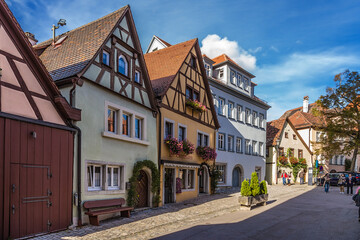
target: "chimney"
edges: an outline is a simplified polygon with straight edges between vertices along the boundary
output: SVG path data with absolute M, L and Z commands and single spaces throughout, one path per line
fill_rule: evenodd
M 303 112 L 306 112 L 307 113 L 309 109 L 308 110 L 309 102 L 309 97 L 307 96 L 305 96 L 303 100 Z
M 35 37 L 35 35 L 29 32 L 25 32 L 25 34 L 32 46 L 37 44 L 38 41 Z

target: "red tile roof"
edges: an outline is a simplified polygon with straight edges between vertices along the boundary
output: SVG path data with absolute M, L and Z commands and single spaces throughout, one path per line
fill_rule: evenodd
M 266 145 L 269 146 L 274 146 L 276 145 L 276 141 L 280 136 L 283 129 L 285 125 L 286 120 L 284 117 L 283 119 L 279 119 L 268 122 L 267 122 L 266 141 Z
M 188 41 L 181 43 L 162 49 L 144 55 L 150 78 L 152 85 L 154 91 L 156 96 L 161 96 L 165 94 L 168 88 L 172 82 L 175 76 L 178 72 L 182 64 L 197 40 L 198 39 L 193 39 Z

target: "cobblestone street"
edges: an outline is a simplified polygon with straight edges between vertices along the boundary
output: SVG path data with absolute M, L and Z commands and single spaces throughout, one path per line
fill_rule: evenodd
M 80 228 L 60 232 L 35 238 L 36 239 L 135 239 L 148 239 L 157 237 L 199 224 L 206 224 L 206 221 L 225 214 L 240 211 L 244 219 L 262 212 L 315 188 L 314 186 L 301 185 L 295 185 L 291 186 L 268 186 L 269 196 L 268 206 L 264 207 L 255 207 L 252 211 L 240 210 L 237 197 L 240 193 L 220 193 L 213 195 L 205 195 L 193 200 L 175 204 L 170 204 L 159 208 L 140 211 L 133 213 L 131 218 L 118 218 L 102 221 L 100 226 L 92 226 L 88 225 Z

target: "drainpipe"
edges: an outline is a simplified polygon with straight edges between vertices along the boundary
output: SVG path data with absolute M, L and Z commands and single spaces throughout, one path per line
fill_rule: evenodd
M 158 132 L 159 136 L 158 143 L 158 166 L 160 172 L 161 169 L 160 165 L 161 163 L 161 129 L 162 129 L 161 125 L 162 119 L 162 115 L 160 110 L 160 106 L 158 109 L 159 109 L 159 127 Z

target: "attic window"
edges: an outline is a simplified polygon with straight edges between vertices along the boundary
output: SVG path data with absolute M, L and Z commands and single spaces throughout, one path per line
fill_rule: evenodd
M 102 56 L 102 63 L 108 66 L 110 65 L 110 56 L 109 52 L 108 52 L 104 50 Z
M 288 132 L 285 132 L 285 138 L 288 138 Z
M 154 52 L 158 50 L 157 46 L 156 48 L 154 48 L 152 52 Z
M 223 78 L 224 74 L 224 69 L 220 69 L 219 72 L 219 78 Z
M 67 36 L 64 36 L 60 38 L 54 43 L 54 47 L 59 47 L 67 38 Z
M 195 69 L 196 69 L 196 60 L 194 56 L 191 56 L 190 62 L 190 66 Z
M 139 71 L 135 71 L 135 79 L 134 80 L 135 82 L 140 84 L 141 82 L 140 76 L 140 72 Z
M 126 76 L 128 76 L 128 65 L 127 61 L 125 57 L 121 55 L 118 60 L 118 72 Z

